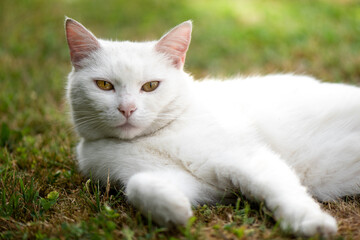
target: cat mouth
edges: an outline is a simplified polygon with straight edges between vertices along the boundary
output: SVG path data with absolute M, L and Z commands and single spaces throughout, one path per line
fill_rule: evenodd
M 135 128 L 137 128 L 128 122 L 124 122 L 126 123 L 116 126 L 117 129 L 120 129 L 124 131 L 127 131 L 135 129 Z

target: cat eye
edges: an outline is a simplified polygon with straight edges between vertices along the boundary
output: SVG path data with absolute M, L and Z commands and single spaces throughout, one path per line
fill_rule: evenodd
M 95 80 L 96 85 L 101 89 L 107 91 L 113 90 L 114 88 L 114 86 L 109 82 L 102 80 Z
M 160 82 L 158 81 L 151 81 L 146 83 L 142 86 L 141 90 L 146 91 L 144 92 L 149 92 L 153 91 L 158 87 Z

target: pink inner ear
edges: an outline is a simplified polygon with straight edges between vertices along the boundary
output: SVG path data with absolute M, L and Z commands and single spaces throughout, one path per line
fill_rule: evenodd
M 71 61 L 75 68 L 81 68 L 80 64 L 81 60 L 89 56 L 90 53 L 98 49 L 100 45 L 98 41 L 94 35 L 83 26 L 79 23 L 71 19 L 66 19 L 66 33 L 68 44 L 70 51 Z
M 190 43 L 191 37 L 192 25 L 190 20 L 179 25 L 173 29 L 168 33 L 162 37 L 156 45 L 156 50 L 160 52 L 164 53 L 170 57 L 174 65 L 179 69 L 183 67 L 185 60 L 187 51 Z

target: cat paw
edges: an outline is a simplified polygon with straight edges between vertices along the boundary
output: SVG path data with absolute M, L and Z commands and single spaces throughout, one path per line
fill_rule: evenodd
M 321 236 L 326 237 L 330 237 L 336 234 L 337 230 L 337 224 L 335 219 L 331 216 L 325 213 L 320 214 L 305 218 L 300 225 L 300 227 L 299 232 L 303 235 L 308 236 L 312 236 L 318 234 Z
M 287 224 L 286 222 L 282 222 L 282 228 L 285 229 L 290 228 L 296 233 L 303 236 L 310 237 L 315 235 L 319 235 L 323 237 L 330 237 L 335 235 L 337 231 L 337 225 L 336 221 L 333 217 L 328 214 L 321 211 L 322 212 L 308 214 L 303 217 L 298 221 L 291 224 Z
M 141 173 L 133 176 L 127 184 L 126 193 L 128 200 L 146 216 L 150 216 L 153 221 L 162 226 L 169 227 L 175 225 L 186 225 L 187 221 L 192 215 L 191 205 L 189 199 L 177 188 L 163 179 L 159 178 L 155 175 L 147 173 Z
M 158 205 L 158 209 L 151 214 L 154 216 L 154 219 L 159 225 L 167 227 L 172 227 L 175 225 L 181 225 L 185 226 L 189 219 L 193 214 L 189 200 L 185 197 L 180 197 L 174 201 L 164 202 L 160 205 Z

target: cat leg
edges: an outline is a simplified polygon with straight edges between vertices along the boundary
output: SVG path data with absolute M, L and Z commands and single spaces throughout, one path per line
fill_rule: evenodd
M 173 225 L 185 225 L 192 214 L 191 205 L 189 197 L 184 194 L 187 193 L 182 191 L 187 184 L 189 184 L 187 194 L 191 196 L 191 183 L 189 183 L 189 179 L 180 172 L 169 171 L 171 172 L 156 171 L 158 172 L 144 172 L 133 175 L 129 180 L 126 186 L 126 194 L 129 202 L 139 209 L 146 216 L 150 213 L 153 220 L 160 225 L 169 227 Z
M 281 221 L 281 227 L 285 230 L 289 228 L 296 233 L 307 236 L 311 236 L 317 234 L 324 236 L 330 236 L 336 233 L 337 229 L 336 220 L 328 214 L 322 211 L 318 203 L 307 193 L 306 188 L 302 186 L 295 172 L 277 155 L 270 150 L 264 147 L 263 149 L 258 149 L 240 160 L 222 161 L 222 164 L 217 164 L 215 169 L 218 180 L 224 179 L 224 184 L 230 184 L 230 187 L 240 188 L 242 192 L 246 195 L 265 202 L 268 208 L 273 211 L 276 219 Z M 231 155 L 232 160 L 236 155 Z

